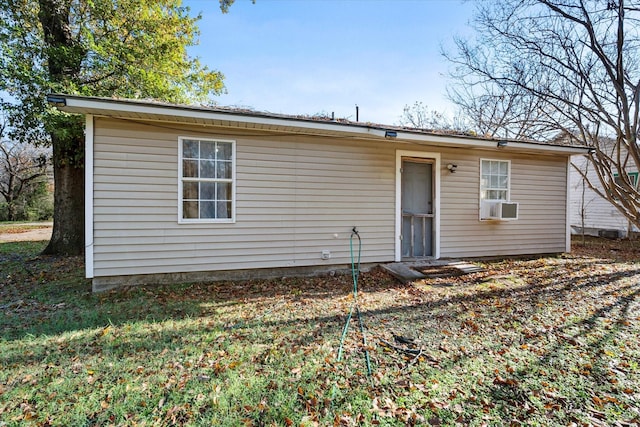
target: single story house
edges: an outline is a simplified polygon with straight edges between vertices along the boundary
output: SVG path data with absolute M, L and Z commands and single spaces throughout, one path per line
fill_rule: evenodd
M 350 236 L 355 226 L 362 239 L 362 263 L 383 263 L 406 260 L 560 253 L 570 250 L 569 174 L 570 156 L 587 152 L 585 148 L 429 132 L 363 123 L 131 100 L 51 94 L 47 100 L 63 111 L 86 115 L 86 276 L 92 279 L 94 291 L 126 284 L 292 275 L 333 269 L 350 264 Z
M 594 191 L 583 178 L 576 168 L 585 173 L 591 183 L 602 189 L 597 176 L 593 167 L 585 156 L 575 156 L 572 160 L 573 166 L 570 172 L 570 204 L 572 233 L 577 234 L 582 234 L 615 238 L 627 237 L 640 231 L 610 202 Z M 631 182 L 638 184 L 638 171 L 632 167 L 627 173 Z

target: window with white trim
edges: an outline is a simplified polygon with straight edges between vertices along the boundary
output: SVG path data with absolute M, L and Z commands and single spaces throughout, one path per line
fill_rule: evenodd
M 189 138 L 179 138 L 179 222 L 233 222 L 235 209 L 234 191 L 235 177 L 235 141 L 229 141 Z
M 631 181 L 632 186 L 637 188 L 638 180 L 638 172 L 628 172 L 627 174 L 629 181 L 630 183 Z M 620 186 L 622 186 L 623 185 L 621 177 L 616 173 L 613 174 L 613 175 L 615 183 Z
M 638 188 L 638 172 L 628 172 L 627 174 L 627 178 L 634 188 Z M 624 183 L 622 178 L 616 173 L 613 174 L 615 184 L 619 186 L 620 187 L 625 188 L 625 183 Z M 618 198 L 614 196 L 614 200 Z
M 510 161 L 485 159 L 481 159 L 480 175 L 480 200 L 501 200 L 508 201 L 510 196 L 509 194 L 510 188 Z

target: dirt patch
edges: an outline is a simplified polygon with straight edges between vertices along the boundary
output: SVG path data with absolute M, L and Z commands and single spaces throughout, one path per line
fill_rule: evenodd
M 16 232 L 6 232 L 0 233 L 0 243 L 12 242 L 25 241 L 41 241 L 50 240 L 52 233 L 52 227 L 44 227 L 38 228 L 26 229 L 22 231 Z

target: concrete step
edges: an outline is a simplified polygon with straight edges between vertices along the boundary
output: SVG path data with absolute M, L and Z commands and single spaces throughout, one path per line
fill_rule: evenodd
M 413 281 L 423 279 L 427 276 L 409 267 L 406 263 L 398 262 L 393 262 L 395 263 L 384 264 L 380 265 L 391 274 L 402 282 L 405 283 Z
M 440 260 L 427 262 L 397 262 L 380 265 L 387 271 L 404 283 L 427 278 L 447 277 L 475 273 L 484 271 L 484 269 L 476 265 L 467 262 L 459 261 L 441 261 Z M 428 269 L 431 273 L 423 274 L 420 270 Z M 452 269 L 460 273 L 452 273 Z
M 464 274 L 468 274 L 486 271 L 483 268 L 473 264 L 461 261 L 462 262 L 453 262 L 447 265 L 450 267 L 453 267 L 459 270 Z

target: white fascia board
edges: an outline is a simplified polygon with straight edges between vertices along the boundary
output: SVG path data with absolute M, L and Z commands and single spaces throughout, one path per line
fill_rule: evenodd
M 79 111 L 85 114 L 102 114 L 106 111 L 111 111 L 115 117 L 125 117 L 131 114 L 138 114 L 154 116 L 172 116 L 178 118 L 185 118 L 205 120 L 233 122 L 247 124 L 255 124 L 276 127 L 294 127 L 311 131 L 324 132 L 335 132 L 367 137 L 376 137 L 384 139 L 385 134 L 384 130 L 361 126 L 352 126 L 344 124 L 338 124 L 300 120 L 286 118 L 270 117 L 213 111 L 209 111 L 201 107 L 145 104 L 119 100 L 110 100 L 86 98 L 66 97 L 66 106 L 58 107 L 63 111 L 67 110 L 71 112 Z
M 588 149 L 581 147 L 577 147 L 554 145 L 549 145 L 541 143 L 525 142 L 509 141 L 506 147 L 497 148 L 497 140 L 489 140 L 460 136 L 452 136 L 432 134 L 423 134 L 403 132 L 398 132 L 397 139 L 400 142 L 404 141 L 419 144 L 424 144 L 448 146 L 453 146 L 490 149 L 508 152 L 520 152 L 525 151 L 548 152 L 571 155 L 576 154 L 586 154 Z
M 441 135 L 433 133 L 425 134 L 392 129 L 396 137 L 386 139 L 384 125 L 374 126 L 335 123 L 282 117 L 272 117 L 257 115 L 247 115 L 235 112 L 222 112 L 209 110 L 204 107 L 164 104 L 141 101 L 84 97 L 71 95 L 60 95 L 65 101 L 65 105 L 57 107 L 64 111 L 87 114 L 106 115 L 123 118 L 141 116 L 173 117 L 184 119 L 194 119 L 206 121 L 221 121 L 268 126 L 275 128 L 296 128 L 303 132 L 315 133 L 320 135 L 324 133 L 341 134 L 368 139 L 387 140 L 391 142 L 406 143 L 487 149 L 518 153 L 525 151 L 540 153 L 568 155 L 577 154 L 586 154 L 588 150 L 582 147 L 551 145 L 540 143 L 508 141 L 508 146 L 497 148 L 497 140 L 489 140 L 473 137 Z M 150 120 L 148 117 L 140 120 Z

